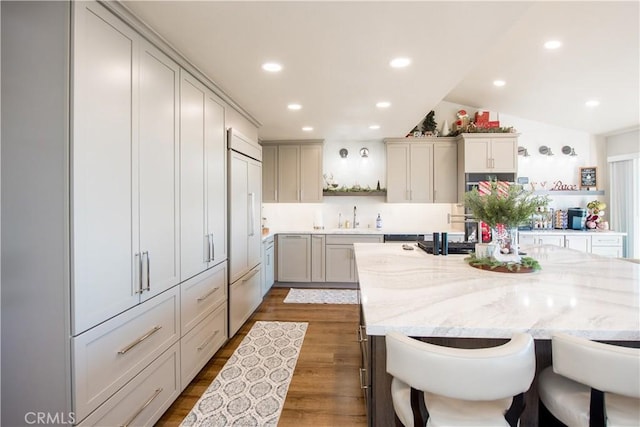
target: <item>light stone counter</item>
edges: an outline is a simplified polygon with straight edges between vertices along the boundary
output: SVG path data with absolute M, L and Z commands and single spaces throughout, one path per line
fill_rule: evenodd
M 535 339 L 549 339 L 554 331 L 562 331 L 591 339 L 604 340 L 638 341 L 640 337 L 640 265 L 622 260 L 607 258 L 553 246 L 522 247 L 521 249 L 540 262 L 543 270 L 532 273 L 502 273 L 480 270 L 469 266 L 463 261 L 464 255 L 433 256 L 417 248 L 412 251 L 403 250 L 401 244 L 355 244 L 355 254 L 360 285 L 362 306 L 367 335 L 383 335 L 390 330 L 398 330 L 410 336 L 421 337 L 509 338 L 514 331 L 529 332 Z

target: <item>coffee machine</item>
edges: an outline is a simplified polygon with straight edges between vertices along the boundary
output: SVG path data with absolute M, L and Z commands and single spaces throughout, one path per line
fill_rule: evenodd
M 567 216 L 567 228 L 574 230 L 582 230 L 585 228 L 585 224 L 587 213 L 586 209 L 582 208 L 569 208 Z

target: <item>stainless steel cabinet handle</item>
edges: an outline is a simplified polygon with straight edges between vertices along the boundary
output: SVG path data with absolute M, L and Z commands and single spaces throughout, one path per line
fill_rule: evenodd
M 361 342 L 366 342 L 368 341 L 363 332 L 363 326 L 361 325 L 360 324 L 357 331 L 358 341 L 358 342 L 363 343 Z
M 133 342 L 117 352 L 118 354 L 122 355 L 126 353 L 147 339 L 162 328 L 162 326 L 155 326 L 155 327 L 145 334 L 137 339 Z
M 215 253 L 214 238 L 213 234 L 214 233 L 210 234 L 210 240 L 209 240 L 211 248 L 210 251 L 210 260 L 208 261 L 213 261 L 215 258 Z
M 369 386 L 365 384 L 366 380 L 366 369 L 362 368 L 359 368 L 359 373 L 360 385 L 361 389 L 367 389 L 370 387 Z
M 288 239 L 299 239 L 303 237 L 300 235 L 285 235 L 284 237 Z
M 210 234 L 206 234 L 208 235 L 205 235 L 206 241 L 206 254 L 204 262 L 210 262 L 211 260 L 211 256 L 210 249 L 211 251 L 210 240 Z
M 197 297 L 197 302 L 200 302 L 206 299 L 213 294 L 219 290 L 221 288 L 215 288 L 203 296 L 198 298 Z
M 120 426 L 122 427 L 128 427 L 147 406 L 163 391 L 163 388 L 159 388 L 161 389 L 156 389 L 153 395 L 134 413 L 125 423 Z
M 150 259 L 148 251 L 146 251 L 142 253 L 144 254 L 142 255 L 146 257 L 146 269 L 147 287 L 143 289 L 141 289 L 141 292 L 145 290 L 150 292 Z
M 134 258 L 137 258 L 137 288 L 135 292 L 133 293 L 137 294 L 141 294 L 143 292 L 142 275 L 143 265 L 142 254 L 140 253 L 136 253 Z
M 249 276 L 242 280 L 243 283 L 248 281 L 260 271 L 256 269 L 252 273 L 251 272 Z
M 197 351 L 201 351 L 202 350 L 215 338 L 220 331 L 218 330 L 216 330 L 212 336 L 211 336 L 202 343 L 197 349 Z

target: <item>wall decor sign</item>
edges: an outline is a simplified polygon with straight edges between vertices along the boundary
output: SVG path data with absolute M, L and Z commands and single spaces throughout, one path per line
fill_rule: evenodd
M 597 186 L 597 167 L 580 167 L 580 177 L 579 175 L 580 183 L 580 189 L 587 188 L 591 188 L 595 189 Z

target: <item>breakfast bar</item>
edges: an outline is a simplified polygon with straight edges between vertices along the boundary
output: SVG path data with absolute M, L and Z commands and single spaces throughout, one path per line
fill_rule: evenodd
M 359 335 L 363 356 L 361 380 L 365 395 L 369 425 L 393 425 L 394 413 L 389 394 L 391 377 L 386 373 L 385 333 L 395 331 L 436 344 L 467 348 L 488 347 L 505 343 L 514 332 L 528 332 L 536 341 L 537 372 L 551 364 L 550 338 L 554 332 L 559 331 L 595 340 L 637 347 L 640 342 L 640 265 L 623 260 L 602 257 L 555 246 L 525 246 L 520 249 L 540 262 L 542 270 L 530 273 L 506 273 L 482 270 L 469 266 L 462 255 L 434 256 L 417 249 L 407 250 L 400 244 L 354 244 L 359 283 L 361 310 L 361 328 Z M 521 421 L 522 426 L 537 426 L 537 380 L 534 380 L 526 400 L 526 408 Z

